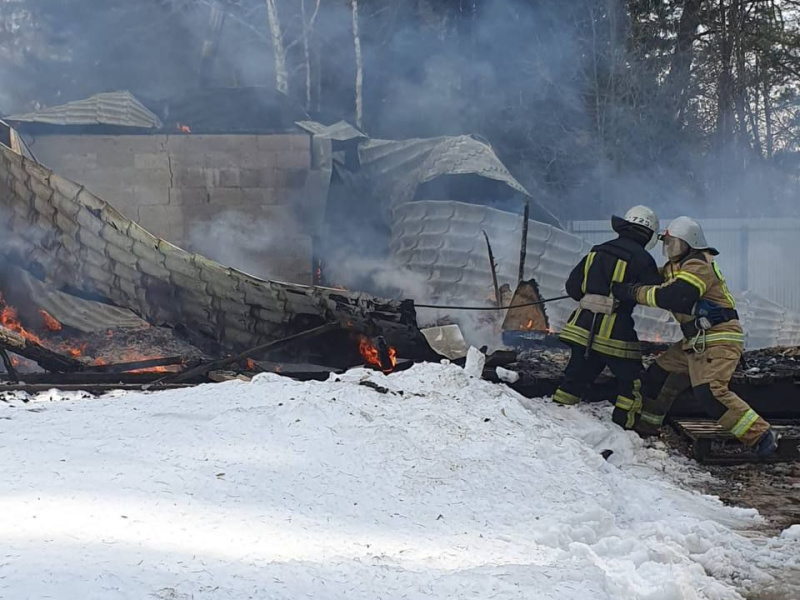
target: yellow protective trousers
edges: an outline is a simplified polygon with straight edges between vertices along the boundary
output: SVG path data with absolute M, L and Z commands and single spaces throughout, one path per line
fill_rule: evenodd
M 642 388 L 643 403 L 640 422 L 645 431 L 659 428 L 677 396 L 691 386 L 696 400 L 708 415 L 718 420 L 720 426 L 729 431 L 746 446 L 753 446 L 770 427 L 769 423 L 762 418 L 743 400 L 729 389 L 729 383 L 741 358 L 742 348 L 739 343 L 711 345 L 702 353 L 684 349 L 681 343 L 676 343 L 660 356 L 644 375 Z

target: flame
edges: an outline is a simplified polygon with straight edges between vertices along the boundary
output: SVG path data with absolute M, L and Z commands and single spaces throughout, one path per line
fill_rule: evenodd
M 182 133 L 191 134 L 191 128 L 188 126 L 180 123 L 176 123 L 176 130 Z
M 133 351 L 128 351 L 121 354 L 120 358 L 120 362 L 132 362 L 146 360 L 154 360 L 163 357 L 143 356 Z M 170 369 L 164 366 L 158 366 L 156 367 L 152 367 L 132 370 L 126 372 L 131 373 L 168 373 L 172 372 Z
M 84 342 L 78 346 L 73 347 L 65 348 L 66 351 L 71 357 L 76 358 L 83 356 L 88 346 L 88 342 Z
M 54 332 L 58 332 L 62 330 L 62 324 L 53 317 L 46 311 L 40 308 L 39 312 L 42 317 L 44 321 L 45 327 L 49 330 Z
M 389 347 L 389 358 L 391 365 L 391 369 L 387 370 L 383 369 L 378 348 L 366 337 L 362 337 L 359 342 L 359 352 L 366 362 L 367 364 L 378 368 L 384 370 L 385 373 L 390 373 L 397 365 L 396 351 L 394 347 Z
M 656 334 L 655 338 L 655 342 L 660 343 L 662 340 L 661 336 L 657 334 Z
M 155 367 L 133 370 L 127 372 L 130 373 L 136 374 L 141 373 L 169 373 L 174 372 L 164 366 Z
M 255 371 L 256 369 L 256 365 L 254 360 L 250 358 L 247 358 L 246 363 L 246 368 L 250 371 Z
M 20 335 L 24 338 L 37 344 L 42 345 L 42 340 L 36 335 L 26 330 L 19 321 L 16 309 L 7 305 L 1 293 L 0 294 L 0 324 L 4 327 Z
M 314 283 L 317 285 L 321 285 L 323 272 L 322 271 L 322 261 L 318 260 L 315 270 L 314 277 Z

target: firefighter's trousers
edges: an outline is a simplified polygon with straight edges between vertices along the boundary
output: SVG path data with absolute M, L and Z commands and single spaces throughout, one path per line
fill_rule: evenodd
M 640 393 L 642 365 L 641 360 L 612 357 L 594 351 L 585 358 L 585 347 L 573 345 L 570 360 L 566 368 L 563 381 L 553 396 L 554 402 L 569 405 L 578 403 L 603 370 L 607 366 L 618 382 L 614 421 L 624 427 L 631 428 L 634 424 L 635 416 L 640 412 L 642 405 L 642 397 Z
M 643 433 L 652 433 L 660 427 L 673 402 L 682 392 L 691 387 L 696 400 L 705 412 L 747 446 L 753 446 L 771 426 L 728 387 L 742 353 L 741 347 L 735 344 L 709 345 L 702 354 L 683 349 L 680 342 L 671 347 L 652 364 L 643 377 L 642 393 L 644 401 L 637 430 L 641 429 Z

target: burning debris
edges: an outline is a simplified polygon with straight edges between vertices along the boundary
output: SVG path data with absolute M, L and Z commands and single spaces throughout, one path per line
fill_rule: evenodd
M 359 342 L 359 351 L 368 366 L 374 367 L 380 370 L 386 374 L 391 373 L 397 365 L 397 354 L 396 349 L 388 345 L 385 338 L 379 336 L 373 342 L 366 337 L 362 336 Z
M 0 292 L 15 292 L 14 302 L 0 301 L 0 324 L 8 334 L 3 348 L 32 360 L 51 373 L 85 372 L 103 367 L 106 375 L 124 364 L 135 364 L 127 373 L 168 376 L 200 360 L 212 364 L 229 353 L 249 349 L 241 361 L 264 359 L 256 350 L 324 328 L 324 344 L 314 345 L 295 342 L 281 350 L 286 363 L 310 362 L 335 369 L 369 363 L 387 373 L 394 369 L 400 355 L 417 360 L 438 359 L 417 327 L 413 302 L 386 300 L 348 290 L 285 284 L 260 280 L 182 250 L 152 236 L 86 190 L 0 144 L 0 209 L 10 216 L 3 224 L 3 253 L 6 265 L 0 278 Z M 180 356 L 180 364 L 150 364 Z M 203 380 L 211 369 L 195 372 L 196 380 Z M 357 336 L 374 341 L 363 347 Z

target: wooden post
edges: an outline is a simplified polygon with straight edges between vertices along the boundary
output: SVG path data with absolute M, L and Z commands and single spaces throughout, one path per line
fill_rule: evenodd
M 525 266 L 527 250 L 527 243 L 530 207 L 530 199 L 527 199 L 526 202 L 523 217 L 519 267 L 518 284 L 524 280 L 525 274 Z
M 490 267 L 495 298 L 495 302 L 496 306 L 501 307 L 503 306 L 502 299 L 500 294 L 496 270 L 496 266 L 490 241 L 485 230 L 483 232 L 486 242 Z

